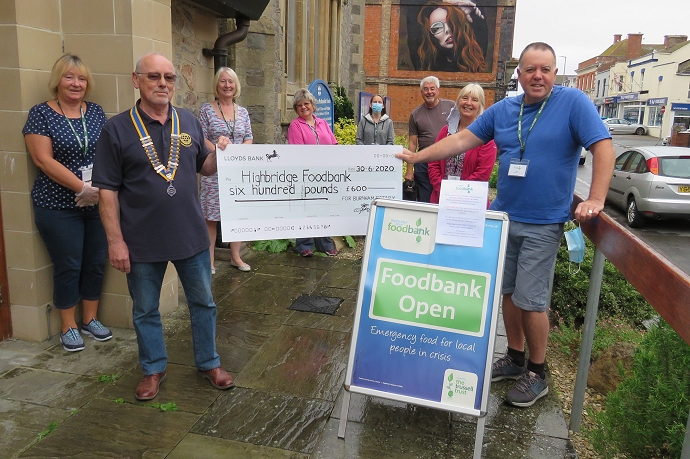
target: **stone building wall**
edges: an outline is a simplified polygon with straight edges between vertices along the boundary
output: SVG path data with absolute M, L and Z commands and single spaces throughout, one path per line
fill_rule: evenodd
M 172 39 L 173 54 L 172 60 L 179 76 L 176 86 L 173 104 L 187 109 L 197 114 L 200 106 L 205 102 L 214 100 L 212 83 L 213 79 L 213 59 L 203 55 L 203 48 L 212 48 L 218 34 L 218 20 L 202 13 L 188 4 L 177 1 L 173 1 L 171 5 Z
M 282 63 L 280 55 L 280 49 L 282 41 L 282 31 L 280 25 L 280 12 L 277 0 L 271 0 L 259 21 L 252 21 L 246 39 L 230 47 L 229 63 L 237 73 L 242 85 L 241 105 L 247 108 L 250 116 L 255 143 L 282 143 L 283 138 L 280 126 L 280 115 L 279 102 L 282 92 Z M 234 20 L 227 20 L 221 30 L 222 34 L 235 29 Z
M 358 100 L 359 92 L 364 90 L 366 75 L 364 69 L 364 40 L 366 36 L 372 35 L 365 32 L 365 4 L 364 0 L 353 0 L 348 2 L 343 2 L 341 16 L 343 19 L 341 25 L 341 41 L 340 78 L 341 84 L 347 91 L 348 96 L 354 103 Z

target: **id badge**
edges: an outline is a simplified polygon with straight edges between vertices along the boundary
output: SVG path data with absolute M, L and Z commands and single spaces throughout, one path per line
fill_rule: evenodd
M 449 175 L 448 178 L 448 180 L 460 180 L 461 178 L 459 176 Z
M 529 160 L 521 160 L 515 158 L 511 159 L 508 174 L 508 176 L 515 177 L 524 177 L 526 176 Z
M 90 165 L 86 166 L 80 168 L 81 176 L 83 182 L 91 182 L 92 180 L 92 170 L 93 164 L 88 164 Z

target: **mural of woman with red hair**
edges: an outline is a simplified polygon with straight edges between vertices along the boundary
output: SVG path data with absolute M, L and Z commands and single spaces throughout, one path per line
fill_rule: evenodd
M 440 0 L 432 0 L 422 7 L 417 17 L 417 21 L 422 27 L 422 42 L 417 51 L 421 62 L 421 70 L 461 72 L 484 72 L 489 71 L 484 55 L 484 51 L 478 42 L 472 26 L 470 14 L 466 13 L 462 7 L 458 6 L 467 2 L 458 2 L 452 3 Z

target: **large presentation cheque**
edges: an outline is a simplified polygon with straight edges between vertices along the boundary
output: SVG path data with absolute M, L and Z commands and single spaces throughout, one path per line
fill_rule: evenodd
M 402 161 L 394 157 L 403 149 L 399 146 L 238 145 L 229 145 L 226 149 L 218 152 L 218 177 L 223 241 L 244 241 L 306 237 L 366 235 L 371 202 L 377 198 L 402 199 Z

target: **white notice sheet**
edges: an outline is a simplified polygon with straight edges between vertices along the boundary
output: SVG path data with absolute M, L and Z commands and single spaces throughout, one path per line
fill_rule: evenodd
M 436 241 L 438 243 L 453 245 L 476 247 L 483 247 L 483 241 L 488 193 L 488 183 L 479 181 L 443 180 L 441 184 Z

